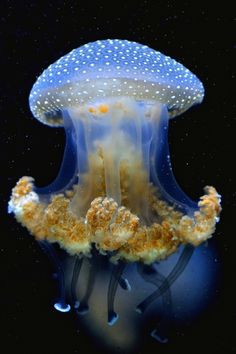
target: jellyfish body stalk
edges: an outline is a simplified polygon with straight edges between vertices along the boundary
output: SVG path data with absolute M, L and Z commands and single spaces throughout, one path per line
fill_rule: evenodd
M 127 98 L 121 99 L 111 98 L 110 100 L 89 106 L 83 110 L 70 109 L 64 113 L 64 120 L 68 120 L 68 115 L 73 124 L 77 141 L 77 154 L 79 181 L 75 194 L 71 202 L 71 208 L 78 217 L 84 217 L 89 208 L 92 201 L 98 196 L 103 196 L 115 201 L 118 207 L 125 205 L 145 224 L 149 225 L 155 220 L 161 220 L 160 215 L 153 215 L 150 204 L 150 182 L 154 184 L 156 189 L 166 201 L 178 206 L 178 208 L 188 212 L 197 209 L 197 204 L 193 202 L 180 190 L 173 176 L 169 159 L 169 153 L 166 140 L 169 116 L 166 107 L 158 103 L 146 105 Z M 165 180 L 164 176 L 168 176 L 168 183 L 164 184 L 161 179 Z M 95 113 L 102 107 L 104 111 L 100 113 Z
M 159 286 L 157 290 L 155 291 L 144 300 L 137 306 L 136 310 L 138 313 L 142 313 L 155 301 L 167 291 L 169 291 L 170 286 L 174 283 L 183 272 L 190 260 L 194 251 L 194 247 L 190 245 L 186 245 L 183 250 L 176 264 L 172 270 L 167 277 L 163 279 L 163 281 Z
M 77 191 L 71 203 L 72 209 L 78 216 L 84 216 L 89 208 L 92 201 L 98 196 L 103 196 L 114 200 L 118 207 L 124 204 L 124 197 L 129 205 L 130 209 L 137 213 L 141 219 L 145 220 L 147 216 L 148 203 L 144 188 L 144 184 L 148 184 L 148 176 L 143 173 L 142 180 L 143 185 L 137 186 L 138 182 L 134 177 L 138 169 L 144 170 L 144 162 L 142 150 L 142 125 L 145 124 L 145 110 L 143 105 L 137 105 L 134 100 L 127 99 L 123 100 L 113 98 L 100 105 L 95 104 L 92 110 L 97 111 L 104 106 L 105 112 L 98 114 L 90 114 L 91 107 L 87 107 L 88 111 L 80 112 L 71 109 L 69 113 L 75 128 L 78 141 L 77 157 L 81 179 L 80 180 Z M 151 134 L 152 126 L 146 127 L 145 135 Z M 143 188 L 143 198 L 140 194 L 140 188 Z M 124 190 L 126 188 L 127 195 L 124 196 Z M 137 119 L 136 113 L 142 116 Z M 85 133 L 81 140 L 81 132 Z M 124 182 L 124 174 L 128 178 Z M 149 170 L 145 172 L 149 175 Z M 67 113 L 64 118 L 67 119 Z M 140 108 L 141 112 L 137 112 Z
M 66 301 L 65 277 L 63 267 L 52 245 L 45 241 L 40 241 L 39 243 L 40 247 L 50 260 L 56 271 L 58 281 L 59 285 L 59 294 L 58 301 L 54 303 L 54 308 L 59 311 L 62 312 L 66 312 L 70 311 L 70 306 Z

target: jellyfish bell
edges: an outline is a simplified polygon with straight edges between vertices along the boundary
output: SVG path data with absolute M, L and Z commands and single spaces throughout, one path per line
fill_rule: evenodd
M 172 173 L 168 144 L 168 121 L 203 100 L 204 93 L 203 85 L 196 76 L 178 62 L 146 46 L 125 40 L 102 40 L 87 44 L 72 51 L 48 67 L 37 80 L 32 89 L 29 100 L 31 110 L 34 116 L 43 123 L 53 127 L 64 126 L 66 133 L 66 145 L 62 165 L 57 178 L 51 185 L 43 188 L 35 188 L 32 177 L 22 177 L 13 190 L 9 206 L 17 218 L 40 242 L 57 243 L 71 255 L 80 258 L 75 263 L 72 279 L 76 280 L 81 268 L 81 256 L 90 257 L 94 250 L 102 255 L 106 255 L 116 264 L 108 289 L 108 323 L 113 324 L 117 318 L 113 305 L 115 293 L 118 285 L 129 288 L 127 280 L 122 278 L 124 264 L 135 262 L 150 265 L 157 261 L 165 259 L 177 250 L 180 245 L 187 245 L 181 259 L 157 289 L 157 293 L 145 303 L 136 308 L 141 311 L 159 296 L 168 291 L 169 285 L 175 281 L 190 259 L 193 249 L 212 236 L 220 210 L 220 197 L 213 187 L 205 187 L 206 194 L 197 202 L 190 199 L 179 187 Z M 87 309 L 88 296 L 82 307 L 76 302 L 77 308 Z M 150 280 L 150 274 L 142 277 Z M 89 280 L 94 281 L 92 274 Z M 143 267 L 142 274 L 146 273 Z M 70 308 L 65 304 L 64 308 Z

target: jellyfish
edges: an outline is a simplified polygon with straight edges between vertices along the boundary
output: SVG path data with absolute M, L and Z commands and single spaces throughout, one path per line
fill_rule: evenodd
M 168 144 L 168 121 L 204 99 L 204 88 L 199 79 L 180 63 L 147 46 L 126 40 L 97 40 L 82 46 L 68 53 L 46 69 L 34 84 L 29 97 L 30 108 L 35 118 L 52 127 L 65 127 L 66 141 L 64 156 L 58 176 L 49 186 L 38 188 L 31 177 L 22 177 L 13 189 L 9 204 L 9 210 L 37 241 L 50 258 L 58 274 L 59 294 L 54 306 L 59 311 L 66 312 L 73 308 L 88 331 L 97 333 L 108 341 L 115 342 L 120 332 L 123 319 L 127 321 L 128 335 L 123 329 L 122 340 L 135 342 L 137 323 L 149 310 L 158 317 L 157 309 L 163 308 L 163 313 L 159 317 L 159 326 L 152 328 L 151 336 L 164 344 L 167 340 L 163 328 L 169 327 L 174 310 L 171 291 L 184 273 L 189 274 L 187 269 L 197 269 L 198 277 L 192 286 L 196 293 L 209 279 L 199 264 L 207 263 L 206 251 L 202 251 L 201 245 L 213 235 L 221 211 L 220 196 L 212 186 L 205 187 L 205 194 L 197 201 L 192 200 L 182 191 L 173 174 Z M 178 289 L 183 299 L 184 291 L 179 285 Z M 68 259 L 61 254 L 68 254 Z

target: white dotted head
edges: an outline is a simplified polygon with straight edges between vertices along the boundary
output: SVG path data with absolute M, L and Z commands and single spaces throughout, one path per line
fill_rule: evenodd
M 121 96 L 133 97 L 137 100 L 159 102 L 166 104 L 171 118 L 183 112 L 193 105 L 202 101 L 204 94 L 204 87 L 197 77 L 181 64 L 153 49 L 135 42 L 113 39 L 115 40 L 100 40 L 82 46 L 70 52 L 48 67 L 37 80 L 30 93 L 29 102 L 31 110 L 35 117 L 46 124 L 57 126 L 62 125 L 61 110 L 82 105 L 89 102 L 93 102 L 101 98 Z

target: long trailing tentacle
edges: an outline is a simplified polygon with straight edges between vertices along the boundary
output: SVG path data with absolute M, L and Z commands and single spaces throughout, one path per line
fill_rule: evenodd
M 184 270 L 188 263 L 194 251 L 194 247 L 191 245 L 186 245 L 179 258 L 175 266 L 166 279 L 156 291 L 155 291 L 137 306 L 136 310 L 140 313 L 143 313 L 151 303 L 168 290 L 169 288 L 181 274 Z
M 86 314 L 88 312 L 89 308 L 89 307 L 88 303 L 94 287 L 95 283 L 97 267 L 97 263 L 89 259 L 90 266 L 88 278 L 87 286 L 85 294 L 81 301 L 77 310 L 78 313 L 82 315 Z
M 72 303 L 74 308 L 78 308 L 80 304 L 80 303 L 77 298 L 76 289 L 77 282 L 78 280 L 82 265 L 84 259 L 77 256 L 75 256 L 73 270 L 71 282 L 71 303 Z
M 138 272 L 144 280 L 155 285 L 158 289 L 160 292 L 160 287 L 164 285 L 164 283 L 166 287 L 166 291 L 161 293 L 162 297 L 162 301 L 164 306 L 169 308 L 172 304 L 171 294 L 170 287 L 168 281 L 165 276 L 164 276 L 159 272 L 157 270 L 154 266 L 154 265 L 147 266 L 139 263 L 138 266 Z
M 114 265 L 111 276 L 108 289 L 107 302 L 108 300 L 108 324 L 111 326 L 117 321 L 118 317 L 117 313 L 114 310 L 114 305 L 115 295 L 117 290 L 118 284 L 120 281 L 121 277 L 126 265 L 126 263 L 122 261 L 121 261 L 116 265 Z
M 149 266 L 145 265 L 139 263 L 137 267 L 138 272 L 143 279 L 148 282 L 153 284 L 160 290 L 160 285 L 166 284 L 167 289 L 163 294 L 162 292 L 163 313 L 161 317 L 159 317 L 158 323 L 156 328 L 151 332 L 151 336 L 157 340 L 161 343 L 167 343 L 168 341 L 166 334 L 168 331 L 167 325 L 168 321 L 167 317 L 171 316 L 172 312 L 172 305 L 171 292 L 166 278 L 159 272 L 157 270 L 153 265 Z
M 54 304 L 54 308 L 59 311 L 62 312 L 67 312 L 70 310 L 70 306 L 66 301 L 65 280 L 64 270 L 60 261 L 52 245 L 46 241 L 40 241 L 39 244 L 42 250 L 46 253 L 48 257 L 51 261 L 56 271 L 58 276 L 59 288 L 59 297 L 58 301 Z

